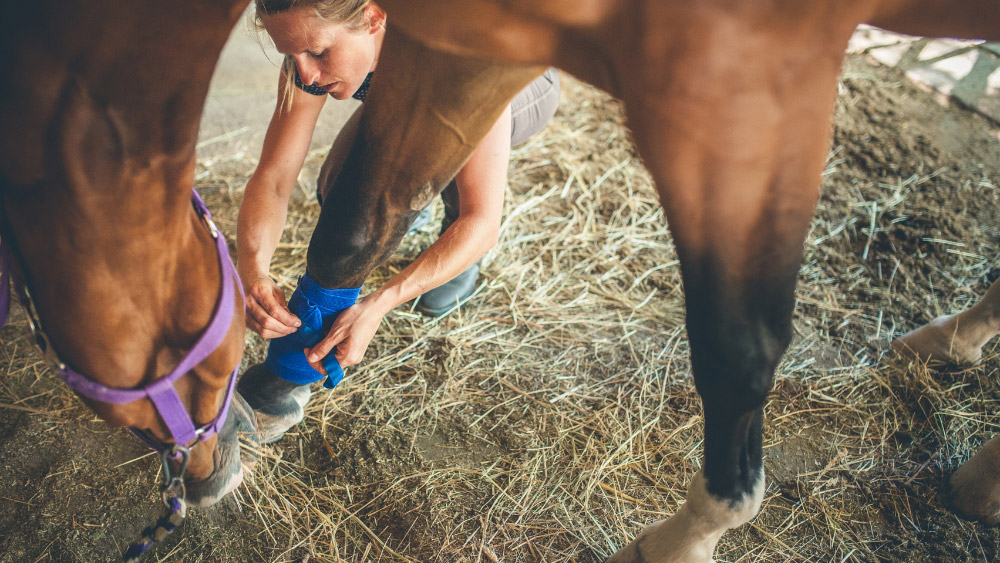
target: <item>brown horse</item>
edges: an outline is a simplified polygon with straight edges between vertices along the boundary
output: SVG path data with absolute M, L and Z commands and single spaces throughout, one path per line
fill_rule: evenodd
M 681 262 L 694 378 L 705 409 L 704 463 L 689 488 L 687 501 L 673 517 L 650 525 L 611 561 L 708 562 L 722 533 L 755 517 L 764 495 L 761 425 L 775 367 L 790 341 L 795 282 L 825 160 L 838 75 L 847 42 L 857 24 L 864 22 L 910 34 L 1000 39 L 1000 5 L 993 0 L 972 0 L 958 5 L 944 0 L 685 1 L 669 0 L 383 0 L 389 16 L 389 30 L 353 149 L 329 190 L 324 207 L 307 255 L 310 276 L 326 288 L 353 288 L 396 247 L 416 213 L 447 184 L 514 94 L 549 65 L 561 67 L 623 99 L 638 148 L 655 180 Z M 953 482 L 956 508 L 972 517 L 996 521 L 1000 504 L 1000 473 Z
M 721 533 L 754 517 L 763 493 L 760 426 L 773 369 L 788 342 L 794 280 L 826 150 L 830 111 L 843 47 L 856 24 L 865 21 L 909 33 L 997 38 L 1000 10 L 992 1 L 974 0 L 957 7 L 942 0 L 771 2 L 708 0 L 695 3 L 660 0 L 509 1 L 387 0 L 391 30 L 355 146 L 328 197 L 354 206 L 325 205 L 309 255 L 309 272 L 327 287 L 354 287 L 397 245 L 414 214 L 446 184 L 513 94 L 549 64 L 560 66 L 612 92 L 626 102 L 638 145 L 658 184 L 683 265 L 694 373 L 706 412 L 705 461 L 684 505 L 674 517 L 651 526 L 613 558 L 618 561 L 707 561 Z M 197 125 L 214 61 L 246 1 L 110 3 L 98 0 L 65 5 L 52 2 L 5 2 L 0 44 L 5 48 L 0 97 L 0 205 L 19 275 L 31 289 L 42 325 L 60 360 L 101 385 L 135 389 L 176 368 L 221 306 L 220 277 L 225 277 L 208 230 L 189 206 Z M 242 346 L 242 317 L 236 313 L 220 347 L 176 383 L 179 398 L 198 426 L 215 419 Z M 233 485 L 234 433 L 242 411 L 235 407 L 220 436 L 192 449 L 189 477 L 205 485 L 195 497 L 210 501 Z M 110 423 L 138 427 L 158 442 L 171 443 L 171 434 L 151 403 L 144 400 L 118 406 L 88 401 Z M 992 518 L 996 512 L 977 511 L 960 489 L 958 505 L 975 517 Z
M 4 2 L 0 38 L 3 56 L 0 97 L 0 232 L 14 280 L 31 292 L 25 302 L 38 337 L 57 370 L 101 417 L 115 426 L 129 426 L 166 452 L 175 476 L 186 461 L 187 501 L 195 506 L 213 503 L 239 484 L 242 475 L 237 430 L 254 428 L 252 415 L 238 396 L 221 425 L 243 347 L 243 308 L 223 238 L 192 204 L 197 130 L 215 61 L 247 1 L 121 2 L 90 0 L 73 2 Z M 149 385 L 173 371 L 177 379 Z

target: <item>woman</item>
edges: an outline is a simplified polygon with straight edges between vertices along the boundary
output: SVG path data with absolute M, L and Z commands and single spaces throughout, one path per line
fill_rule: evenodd
M 353 96 L 364 101 L 371 75 L 375 72 L 385 32 L 386 13 L 369 0 L 257 0 L 256 15 L 259 26 L 266 31 L 285 60 L 279 83 L 279 100 L 266 135 L 259 165 L 248 183 L 238 222 L 238 265 L 246 290 L 247 326 L 268 339 L 290 335 L 299 329 L 301 321 L 289 310 L 282 292 L 269 277 L 269 265 L 285 224 L 288 200 L 306 155 L 318 116 L 328 96 L 342 101 Z M 440 237 L 409 266 L 380 287 L 341 313 L 325 337 L 308 351 L 307 361 L 324 374 L 321 361 L 331 350 L 342 368 L 360 362 L 385 313 L 397 306 L 419 296 L 418 308 L 429 315 L 442 315 L 473 293 L 479 270 L 478 261 L 498 240 L 510 147 L 541 129 L 554 113 L 558 102 L 558 75 L 551 69 L 517 96 L 443 193 L 446 215 Z M 350 119 L 334 143 L 319 179 L 318 199 L 331 184 L 351 144 L 361 113 L 361 108 Z

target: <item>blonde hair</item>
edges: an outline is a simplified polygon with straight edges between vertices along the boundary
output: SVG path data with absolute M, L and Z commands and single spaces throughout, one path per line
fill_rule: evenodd
M 343 25 L 354 31 L 364 30 L 371 23 L 367 15 L 367 8 L 375 4 L 370 0 L 256 0 L 251 25 L 257 32 L 264 31 L 263 17 L 296 9 L 311 9 L 318 18 L 331 23 Z M 294 60 L 286 54 L 282 63 L 282 71 L 285 78 L 285 87 L 282 106 L 287 112 L 291 107 L 293 94 L 296 89 L 295 78 L 298 72 Z M 380 24 L 384 26 L 384 17 Z

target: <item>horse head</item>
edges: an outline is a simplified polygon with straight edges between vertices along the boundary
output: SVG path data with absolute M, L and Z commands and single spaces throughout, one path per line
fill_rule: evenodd
M 192 198 L 198 125 L 216 59 L 247 0 L 227 2 L 137 3 L 16 3 L 4 19 L 1 42 L 10 56 L 3 64 L 2 122 L 0 175 L 0 238 L 36 338 L 58 374 L 104 419 L 114 426 L 127 426 L 161 451 L 175 478 L 185 465 L 188 501 L 195 505 L 211 504 L 238 485 L 242 476 L 237 431 L 254 428 L 252 415 L 238 396 L 229 402 L 243 347 L 243 304 L 225 240 L 199 201 Z

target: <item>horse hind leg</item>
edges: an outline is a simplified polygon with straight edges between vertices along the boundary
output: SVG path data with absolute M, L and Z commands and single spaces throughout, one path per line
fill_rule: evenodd
M 981 301 L 965 311 L 939 317 L 893 341 L 892 348 L 898 355 L 924 363 L 933 361 L 959 365 L 973 365 L 981 359 L 982 349 L 1000 330 L 1000 280 L 993 283 Z M 947 487 L 946 502 L 958 514 L 966 519 L 981 521 L 991 525 L 1000 524 L 1000 436 L 988 442 L 952 475 Z
M 690 255 L 684 261 L 688 313 L 687 320 L 695 382 L 703 402 L 705 422 L 704 463 L 689 486 L 687 500 L 672 517 L 649 526 L 632 542 L 608 560 L 613 563 L 709 563 L 721 536 L 728 530 L 749 522 L 760 510 L 765 490 L 762 433 L 763 407 L 772 384 L 774 370 L 790 339 L 790 315 L 796 267 L 793 263 L 777 269 L 784 271 L 783 280 L 766 277 L 759 282 L 729 283 L 715 277 L 716 267 L 702 268 L 702 259 L 711 262 L 716 259 Z
M 949 481 L 947 493 L 947 502 L 962 518 L 981 521 L 991 525 L 1000 524 L 1000 436 L 989 441 L 967 462 L 954 473 Z
M 981 301 L 972 307 L 959 313 L 937 317 L 929 323 L 894 340 L 891 346 L 896 354 L 923 362 L 933 361 L 961 365 L 974 365 L 981 359 L 983 346 L 1000 331 L 1000 280 L 996 280 L 991 286 Z
M 685 504 L 671 517 L 647 526 L 638 537 L 607 560 L 607 563 L 681 563 L 714 562 L 712 558 L 715 548 L 725 531 L 751 521 L 760 510 L 765 489 L 763 470 L 759 469 L 756 473 L 756 481 L 741 498 L 735 501 L 721 499 L 709 492 L 703 472 L 699 471 L 690 484 Z
M 708 563 L 723 532 L 751 521 L 761 507 L 764 491 L 762 431 L 763 410 L 777 365 L 790 340 L 795 283 L 803 244 L 817 190 L 801 190 L 802 182 L 781 180 L 776 182 L 723 182 L 678 195 L 668 189 L 661 196 L 678 250 L 684 282 L 692 368 L 696 385 L 703 402 L 705 422 L 704 463 L 689 488 L 687 501 L 673 517 L 649 526 L 636 540 L 609 560 L 615 563 Z M 758 209 L 747 209 L 748 199 L 762 202 Z M 753 176 L 736 171 L 735 175 L 749 180 Z M 782 200 L 780 207 L 763 203 Z M 717 171 L 730 163 L 717 163 Z

